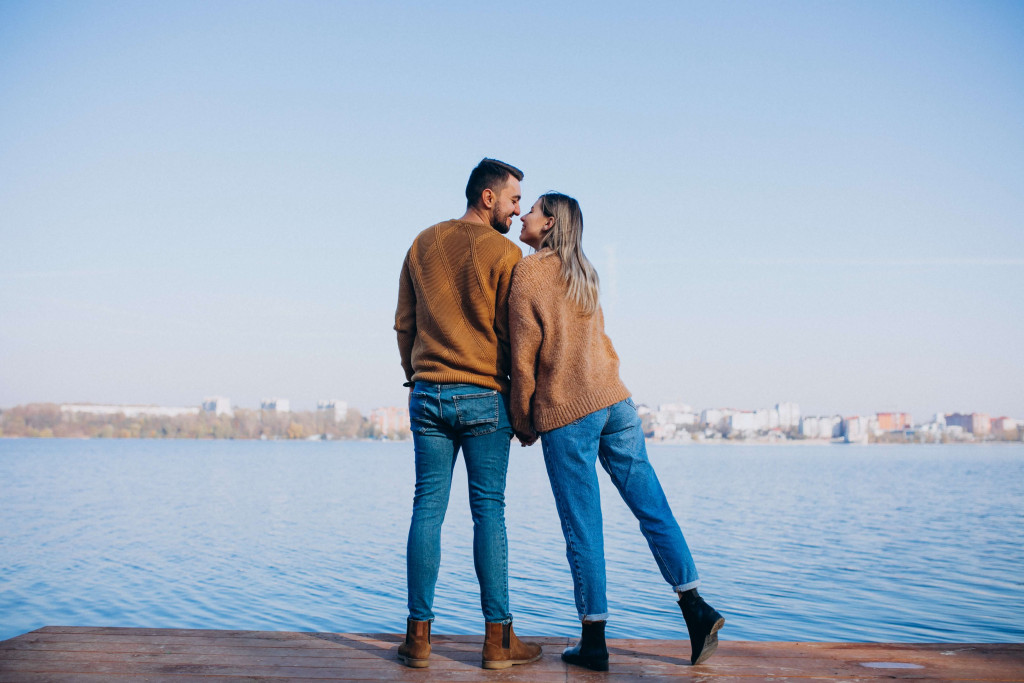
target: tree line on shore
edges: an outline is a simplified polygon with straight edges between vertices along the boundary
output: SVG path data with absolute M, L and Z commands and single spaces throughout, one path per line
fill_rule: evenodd
M 284 413 L 257 410 L 237 409 L 230 415 L 215 415 L 203 412 L 197 414 L 177 416 L 142 416 L 128 417 L 123 414 L 104 415 L 62 412 L 59 404 L 37 403 L 18 406 L 0 411 L 0 437 L 71 438 L 174 438 L 207 439 L 305 439 L 318 436 L 329 439 L 388 438 L 395 439 L 410 438 L 409 432 L 384 434 L 354 409 L 349 409 L 344 419 L 336 421 L 333 417 L 317 411 L 303 411 Z

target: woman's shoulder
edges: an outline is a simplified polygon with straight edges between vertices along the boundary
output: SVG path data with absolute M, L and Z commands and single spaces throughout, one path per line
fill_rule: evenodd
M 558 276 L 558 256 L 549 250 L 544 250 L 528 255 L 518 262 L 513 272 L 512 285 L 513 291 L 521 295 L 536 296 L 538 292 L 548 290 L 551 281 Z
M 528 255 L 520 260 L 516 267 L 515 273 L 532 274 L 536 274 L 547 271 L 558 265 L 559 259 L 557 255 L 549 249 L 544 250 Z

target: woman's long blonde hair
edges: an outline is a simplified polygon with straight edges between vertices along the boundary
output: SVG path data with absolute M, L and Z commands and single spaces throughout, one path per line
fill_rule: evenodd
M 578 202 L 573 198 L 557 192 L 548 192 L 540 196 L 540 206 L 545 217 L 554 218 L 554 225 L 544 236 L 539 246 L 539 250 L 550 249 L 561 258 L 561 274 L 567 285 L 567 297 L 578 306 L 584 315 L 591 315 L 597 311 L 599 304 L 599 278 L 597 272 L 582 250 L 582 240 L 583 224 L 582 215 Z

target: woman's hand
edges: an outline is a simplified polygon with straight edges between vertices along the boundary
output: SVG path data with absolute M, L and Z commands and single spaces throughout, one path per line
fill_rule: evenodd
M 523 447 L 527 447 L 533 445 L 538 440 L 538 436 L 536 432 L 523 433 L 516 431 L 515 435 Z

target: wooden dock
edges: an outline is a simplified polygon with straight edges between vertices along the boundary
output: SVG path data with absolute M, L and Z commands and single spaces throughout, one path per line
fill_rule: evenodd
M 715 681 L 873 681 L 877 680 L 952 681 L 1024 681 L 1024 644 L 916 644 L 798 643 L 722 641 L 717 653 L 705 665 L 690 667 L 688 641 L 646 640 L 610 640 L 611 660 L 609 673 L 599 673 L 565 665 L 558 657 L 570 638 L 526 638 L 543 643 L 544 655 L 540 661 L 502 671 L 486 671 L 480 668 L 481 636 L 434 636 L 430 668 L 414 670 L 397 663 L 394 652 L 404 635 L 80 627 L 50 626 L 0 642 L 0 680 L 4 683 L 54 681 L 165 681 L 171 683 L 233 681 L 523 681 L 546 683 L 613 681 Z

